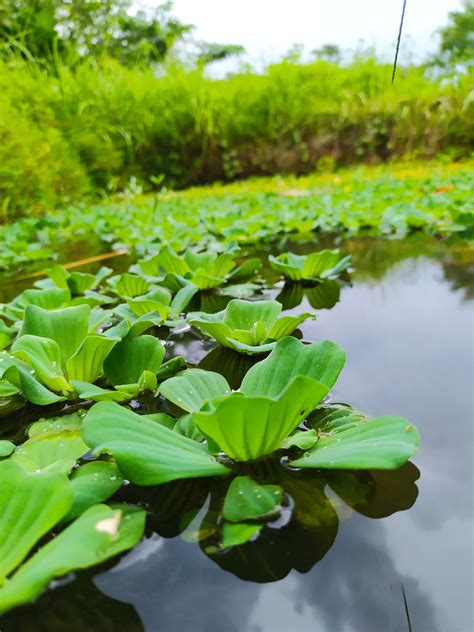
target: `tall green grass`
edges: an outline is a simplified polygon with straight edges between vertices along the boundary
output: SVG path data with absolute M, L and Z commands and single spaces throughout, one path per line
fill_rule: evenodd
M 174 67 L 159 72 L 149 68 L 126 68 L 112 61 L 87 62 L 73 69 L 58 67 L 53 74 L 32 62 L 0 62 L 0 185 L 1 211 L 4 221 L 24 214 L 35 215 L 87 195 L 126 189 L 132 177 L 146 190 L 166 185 L 175 187 L 275 173 L 300 173 L 362 161 L 374 163 L 407 156 L 411 158 L 430 157 L 441 151 L 450 153 L 454 158 L 469 155 L 474 145 L 474 97 L 472 77 L 462 76 L 453 79 L 424 77 L 421 68 L 401 71 L 394 86 L 390 85 L 390 68 L 367 58 L 344 68 L 324 61 L 303 65 L 285 62 L 271 66 L 264 74 L 246 73 L 215 81 L 198 71 Z

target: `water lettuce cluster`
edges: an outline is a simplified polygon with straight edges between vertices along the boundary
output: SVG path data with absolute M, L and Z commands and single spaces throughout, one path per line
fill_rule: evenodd
M 0 543 L 0 613 L 37 597 L 55 577 L 99 563 L 135 545 L 144 534 L 145 511 L 132 503 L 117 502 L 125 480 L 141 488 L 208 478 L 220 491 L 212 520 L 213 550 L 229 549 L 253 541 L 269 522 L 290 509 L 289 497 L 297 497 L 304 472 L 386 470 L 402 467 L 416 451 L 419 439 L 417 428 L 404 418 L 383 416 L 371 419 L 345 405 L 328 404 L 326 400 L 345 363 L 345 352 L 334 342 L 303 343 L 290 334 L 313 313 L 280 316 L 282 305 L 276 300 L 232 299 L 232 286 L 227 285 L 226 308 L 214 314 L 189 310 L 198 296 L 219 296 L 217 288 L 257 269 L 255 261 L 236 264 L 236 252 L 179 255 L 167 246 L 118 276 L 103 268 L 98 274 L 70 273 L 58 266 L 50 270 L 49 277 L 2 307 L 0 338 L 0 415 L 22 408 L 37 419 L 25 431 L 4 432 L 0 441 L 0 532 L 8 535 Z M 238 388 L 233 388 L 221 373 L 189 366 L 182 356 L 166 357 L 166 345 L 161 339 L 164 331 L 187 329 L 189 324 L 239 357 L 253 359 Z M 301 260 L 288 252 L 281 265 L 303 271 L 299 280 L 315 280 L 339 274 L 349 261 L 327 251 Z M 261 467 L 273 477 L 258 475 Z M 233 286 L 240 292 L 248 286 Z

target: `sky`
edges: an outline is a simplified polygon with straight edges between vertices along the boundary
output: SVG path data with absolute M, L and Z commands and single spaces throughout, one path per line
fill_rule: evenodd
M 362 38 L 368 46 L 374 46 L 380 55 L 388 59 L 392 58 L 398 30 L 403 0 L 174 0 L 173 12 L 182 22 L 195 24 L 194 38 L 213 42 L 242 44 L 247 52 L 244 60 L 258 66 L 264 65 L 280 58 L 296 43 L 303 45 L 308 52 L 327 43 L 334 43 L 345 49 L 355 49 Z M 437 48 L 437 38 L 432 33 L 447 23 L 448 12 L 460 8 L 462 0 L 407 0 L 401 55 L 401 59 L 418 61 Z M 146 4 L 151 6 L 161 3 L 148 0 Z

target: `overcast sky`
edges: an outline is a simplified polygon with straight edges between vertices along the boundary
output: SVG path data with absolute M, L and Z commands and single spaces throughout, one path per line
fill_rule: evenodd
M 378 52 L 386 57 L 391 58 L 398 30 L 403 0 L 174 0 L 174 13 L 181 21 L 194 24 L 196 28 L 194 34 L 195 38 L 214 42 L 243 44 L 247 52 L 246 60 L 258 65 L 276 60 L 286 53 L 294 43 L 302 44 L 308 52 L 327 43 L 335 43 L 345 49 L 354 49 L 361 38 L 370 46 L 375 46 Z M 405 57 L 411 50 L 418 60 L 437 48 L 437 40 L 432 33 L 446 23 L 449 11 L 459 9 L 462 0 L 407 0 L 402 52 Z M 160 3 L 147 0 L 149 6 Z

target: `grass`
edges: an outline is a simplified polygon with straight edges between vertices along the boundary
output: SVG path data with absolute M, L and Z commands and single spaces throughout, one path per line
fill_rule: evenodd
M 223 80 L 213 80 L 198 72 L 172 66 L 159 74 L 153 69 L 125 68 L 109 60 L 83 63 L 73 70 L 59 66 L 54 74 L 31 61 L 0 62 L 0 223 L 25 215 L 35 217 L 83 199 L 127 190 L 133 178 L 144 190 L 159 190 L 162 185 L 179 188 L 221 180 L 228 181 L 256 175 L 283 173 L 304 174 L 361 162 L 377 163 L 408 156 L 412 159 L 433 156 L 442 150 L 457 159 L 469 155 L 474 145 L 474 105 L 471 76 L 427 78 L 419 68 L 401 69 L 394 87 L 390 83 L 390 68 L 372 59 L 359 59 L 344 67 L 320 61 L 309 64 L 283 63 L 271 65 L 263 75 L 249 71 Z
M 315 173 L 302 177 L 290 177 L 255 178 L 230 184 L 217 184 L 180 191 L 163 191 L 158 194 L 126 194 L 97 205 L 80 205 L 47 214 L 40 218 L 28 218 L 0 228 L 0 237 L 3 247 L 0 257 L 0 268 L 18 271 L 31 263 L 54 258 L 64 261 L 124 247 L 135 247 L 140 252 L 155 251 L 161 242 L 169 242 L 178 250 L 191 244 L 206 247 L 214 241 L 236 241 L 241 244 L 252 243 L 291 233 L 336 233 L 348 236 L 362 234 L 402 237 L 411 232 L 418 231 L 442 235 L 458 234 L 468 235 L 474 220 L 473 160 L 456 163 L 431 162 L 403 163 L 342 169 L 333 173 Z

